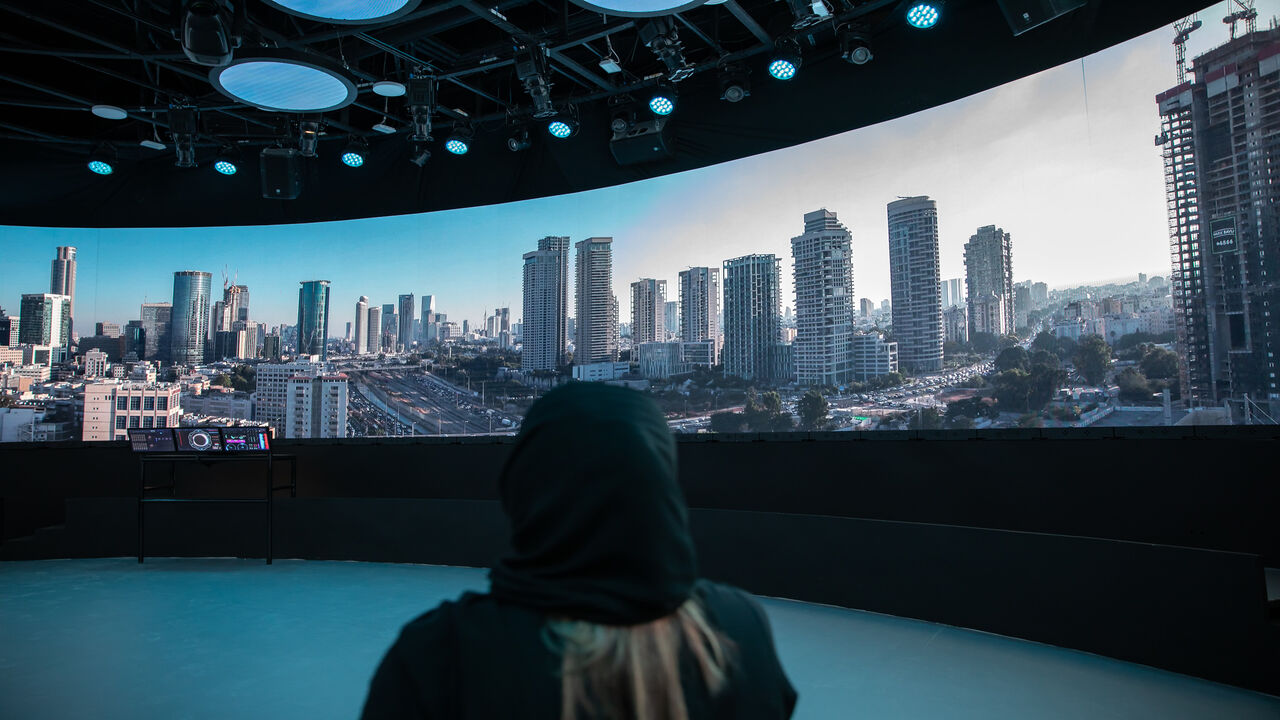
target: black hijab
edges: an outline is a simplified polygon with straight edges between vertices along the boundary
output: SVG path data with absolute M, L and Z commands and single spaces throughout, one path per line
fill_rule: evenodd
M 501 601 L 529 607 L 545 613 L 609 625 L 640 624 L 668 615 L 690 597 L 697 574 L 693 545 L 687 527 L 687 508 L 678 484 L 675 441 L 657 405 L 636 391 L 593 383 L 573 382 L 547 393 L 529 411 L 499 481 L 502 503 L 511 525 L 511 552 L 490 573 L 492 595 Z

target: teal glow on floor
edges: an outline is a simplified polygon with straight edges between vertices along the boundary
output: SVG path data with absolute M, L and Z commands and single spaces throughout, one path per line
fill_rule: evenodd
M 130 559 L 0 562 L 0 718 L 120 718 L 313 719 L 357 717 L 371 672 L 402 624 L 443 599 L 486 587 L 485 570 L 429 566 L 311 561 L 282 561 L 150 559 L 143 567 Z M 887 616 L 764 598 L 784 664 L 800 695 L 796 718 L 1093 718 L 1229 718 L 1237 720 L 1280 718 L 1280 699 L 1150 668 L 1017 640 Z

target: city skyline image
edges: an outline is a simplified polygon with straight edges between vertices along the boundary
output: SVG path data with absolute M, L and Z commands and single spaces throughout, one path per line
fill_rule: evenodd
M 806 144 L 705 169 L 572 195 L 434 213 L 336 222 L 243 228 L 91 229 L 0 227 L 8 258 L 0 267 L 0 306 L 16 312 L 22 294 L 46 291 L 50 260 L 59 245 L 78 248 L 74 331 L 83 336 L 97 323 L 137 320 L 142 303 L 172 302 L 174 272 L 211 273 L 210 298 L 218 298 L 224 280 L 251 288 L 253 320 L 270 326 L 296 323 L 299 282 L 328 280 L 330 297 L 329 336 L 341 336 L 359 297 L 368 295 L 370 307 L 393 303 L 403 294 L 432 295 L 451 321 L 478 323 L 495 307 L 510 307 L 516 322 L 522 303 L 522 256 L 546 236 L 613 238 L 612 283 L 620 320 L 631 318 L 631 283 L 645 277 L 664 281 L 674 289 L 679 271 L 750 254 L 775 254 L 784 263 L 779 277 L 782 305 L 793 306 L 790 239 L 804 231 L 803 214 L 823 208 L 836 213 L 851 235 L 854 296 L 878 302 L 891 296 L 886 205 L 900 197 L 927 196 L 937 204 L 941 278 L 964 277 L 964 245 L 979 228 L 995 224 L 1013 237 L 1013 280 L 1043 281 L 1054 287 L 1169 273 L 1167 212 L 1160 151 L 1151 141 L 1161 125 L 1152 98 L 1175 83 L 1171 28 L 1166 27 L 1091 56 L 931 110 Z M 1190 57 L 1226 40 L 1226 28 L 1210 23 L 1187 44 Z M 1257 4 L 1264 23 L 1280 8 L 1279 1 Z M 1225 12 L 1216 5 L 1201 14 L 1211 19 Z

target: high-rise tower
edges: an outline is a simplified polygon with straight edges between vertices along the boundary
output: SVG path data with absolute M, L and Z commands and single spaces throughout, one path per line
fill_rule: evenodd
M 631 283 L 631 291 L 632 341 L 634 345 L 646 342 L 661 342 L 665 340 L 666 281 L 647 278 Z
M 1280 151 L 1271 139 L 1280 134 L 1280 117 L 1269 111 L 1268 99 L 1280 90 L 1280 28 L 1246 34 L 1193 59 L 1194 81 L 1183 82 L 1156 97 L 1162 127 L 1155 142 L 1163 148 L 1172 266 L 1171 277 L 1177 350 L 1182 359 L 1180 376 L 1182 396 L 1196 403 L 1216 404 L 1225 399 L 1242 400 L 1246 396 L 1264 406 L 1268 400 L 1272 417 L 1280 410 L 1280 382 L 1276 365 L 1280 338 L 1280 218 L 1275 209 L 1280 201 Z
M 582 365 L 603 362 L 617 362 L 618 355 L 617 301 L 612 291 L 612 237 L 592 237 L 576 243 L 576 302 L 577 338 L 575 346 L 574 365 Z
M 781 334 L 780 260 L 772 254 L 755 254 L 727 260 L 723 263 L 724 293 L 724 337 L 723 362 L 725 374 L 747 379 L 766 381 L 774 379 Z
M 720 268 L 702 267 L 692 267 L 678 273 L 680 312 L 680 338 L 682 342 L 715 341 L 716 357 L 712 358 L 712 364 L 717 364 L 721 341 L 720 315 L 721 303 Z
M 569 237 L 548 236 L 539 240 L 537 250 L 523 254 L 523 332 L 521 365 L 524 370 L 553 370 L 565 363 L 567 339 L 568 295 L 568 259 Z
M 411 346 L 414 340 L 415 296 L 410 293 L 399 295 L 398 330 L 398 337 L 397 344 L 402 351 L 407 351 Z
M 56 255 L 51 264 L 51 273 L 50 294 L 67 296 L 68 310 L 70 318 L 68 325 L 68 342 L 74 329 L 76 273 L 77 264 L 76 260 L 77 248 L 72 246 L 58 246 L 56 250 Z
M 982 332 L 1000 336 L 1012 333 L 1016 330 L 1010 234 L 993 225 L 980 227 L 964 246 L 968 311 L 967 326 L 970 333 Z M 996 305 L 1000 306 L 998 312 L 991 309 Z
M 327 360 L 327 337 L 329 306 L 329 280 L 315 280 L 300 282 L 298 313 L 298 356 L 318 355 L 322 361 Z
M 888 204 L 889 249 L 893 335 L 898 344 L 900 368 L 917 373 L 937 372 L 942 369 L 943 328 L 940 287 L 938 215 L 935 202 L 925 195 L 900 199 Z
M 170 333 L 170 360 L 177 365 L 198 365 L 204 363 L 206 342 L 209 332 L 211 274 L 207 272 L 193 271 L 174 272 L 174 283 Z
M 794 266 L 795 312 L 797 333 L 794 343 L 794 362 L 798 383 L 806 385 L 841 385 L 852 379 L 852 343 L 854 306 L 850 232 L 839 222 L 836 214 L 824 208 L 804 215 L 805 233 L 791 239 Z
M 369 297 L 361 296 L 356 304 L 355 315 L 353 326 L 353 339 L 356 355 L 363 355 L 368 353 L 369 327 Z

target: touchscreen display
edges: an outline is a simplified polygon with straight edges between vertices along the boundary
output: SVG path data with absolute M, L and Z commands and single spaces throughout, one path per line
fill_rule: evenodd
M 157 428 L 155 429 L 129 429 L 129 435 L 133 452 L 175 452 L 175 444 L 172 430 L 168 428 Z
M 232 427 L 221 429 L 223 448 L 226 452 L 265 452 L 270 448 L 266 428 L 246 428 Z
M 180 428 L 175 430 L 177 438 L 177 450 L 181 452 L 220 452 L 223 448 L 218 428 Z

